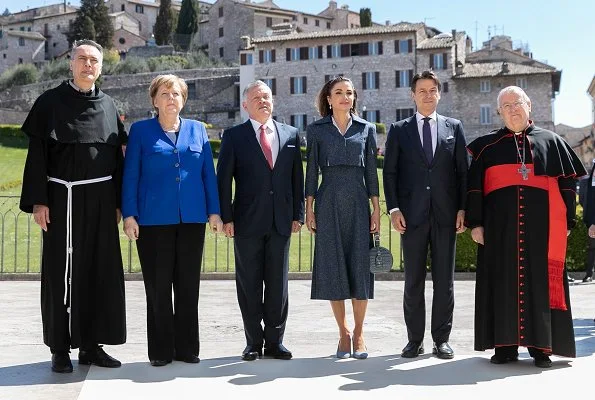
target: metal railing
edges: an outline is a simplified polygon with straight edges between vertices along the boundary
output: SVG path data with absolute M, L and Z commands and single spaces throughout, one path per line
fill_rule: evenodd
M 18 208 L 20 196 L 0 196 L 0 276 L 7 274 L 39 273 L 41 268 L 42 238 L 41 230 L 34 222 L 31 214 L 24 213 Z M 233 272 L 235 265 L 233 240 L 207 231 L 205 238 L 202 265 L 202 273 L 221 272 Z M 314 249 L 314 242 L 313 235 L 304 227 L 300 232 L 292 235 L 290 250 L 290 272 L 311 272 Z M 402 270 L 402 249 L 400 243 L 400 236 L 390 228 L 390 217 L 385 213 L 381 214 L 381 244 L 393 251 L 395 261 L 392 270 Z M 134 243 L 127 238 L 120 228 L 120 242 L 125 272 L 129 273 L 140 272 L 140 265 Z

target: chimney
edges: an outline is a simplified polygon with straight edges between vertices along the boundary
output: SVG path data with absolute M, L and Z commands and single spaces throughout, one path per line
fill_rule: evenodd
M 332 1 L 329 1 L 329 11 L 335 11 L 337 8 L 337 3 L 338 2 L 330 0 Z
M 454 59 L 455 69 L 458 63 L 458 44 L 456 38 L 456 29 L 452 29 L 452 36 L 454 44 Z
M 502 64 L 502 73 L 508 73 L 509 71 L 509 67 L 508 62 L 504 61 Z
M 66 0 L 64 0 L 63 3 L 63 10 L 65 14 L 66 11 Z
M 386 26 L 390 26 L 391 25 L 391 21 L 390 20 L 386 20 L 385 23 Z
M 455 75 L 462 75 L 463 73 L 464 66 L 462 62 L 457 60 L 455 63 Z

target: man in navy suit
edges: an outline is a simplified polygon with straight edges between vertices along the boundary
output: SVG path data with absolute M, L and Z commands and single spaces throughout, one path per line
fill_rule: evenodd
M 299 231 L 303 222 L 304 208 L 304 187 L 299 135 L 297 129 L 273 120 L 273 102 L 271 89 L 263 81 L 255 81 L 244 88 L 242 107 L 249 113 L 249 121 L 224 131 L 217 169 L 217 175 L 222 217 L 225 235 L 234 239 L 237 296 L 243 320 L 247 345 L 242 354 L 242 360 L 251 361 L 262 356 L 264 347 L 264 355 L 279 359 L 291 359 L 292 353 L 282 344 L 288 311 L 288 260 L 291 234 Z M 236 184 L 232 204 L 232 180 Z
M 425 302 L 424 293 L 428 247 L 431 254 L 431 271 L 433 283 L 433 296 L 431 330 L 434 343 L 433 352 L 438 358 L 449 359 L 454 357 L 454 353 L 448 342 L 452 326 L 454 303 L 453 287 L 455 259 L 456 233 L 464 232 L 464 216 L 468 162 L 464 132 L 461 121 L 436 114 L 436 108 L 440 98 L 441 83 L 432 71 L 425 71 L 413 77 L 411 90 L 417 111 L 412 117 L 392 124 L 387 137 L 383 175 L 385 196 L 393 227 L 401 234 L 405 267 L 404 314 L 408 332 L 408 343 L 402 352 L 402 357 L 413 358 L 424 352 L 423 341 L 425 329 Z

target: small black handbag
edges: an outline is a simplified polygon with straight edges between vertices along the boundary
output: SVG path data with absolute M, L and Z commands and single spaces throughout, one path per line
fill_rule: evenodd
M 374 246 L 369 250 L 369 254 L 370 272 L 376 274 L 374 273 L 388 272 L 391 270 L 393 263 L 393 257 L 390 251 L 386 248 L 380 246 L 380 237 L 379 233 L 374 233 Z

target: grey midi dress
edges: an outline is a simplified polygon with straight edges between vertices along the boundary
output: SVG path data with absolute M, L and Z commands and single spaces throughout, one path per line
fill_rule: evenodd
M 374 288 L 374 275 L 369 272 L 369 251 L 371 243 L 369 198 L 373 196 L 379 196 L 379 191 L 376 161 L 376 126 L 356 116 L 352 116 L 352 124 L 343 136 L 332 122 L 331 116 L 327 116 L 309 125 L 307 131 L 307 139 L 306 196 L 313 196 L 315 201 L 316 234 L 312 276 L 311 299 L 335 300 L 354 299 L 364 300 L 373 298 Z M 322 178 L 319 186 L 319 174 Z

